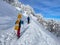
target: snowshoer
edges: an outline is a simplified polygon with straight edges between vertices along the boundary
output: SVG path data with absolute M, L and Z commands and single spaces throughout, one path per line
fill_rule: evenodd
M 15 28 L 18 39 L 20 36 L 20 32 L 21 28 L 20 30 L 21 26 L 21 22 L 22 14 L 18 14 L 17 21 L 15 23 Z
M 28 15 L 27 19 L 29 25 L 30 22 L 30 17 Z

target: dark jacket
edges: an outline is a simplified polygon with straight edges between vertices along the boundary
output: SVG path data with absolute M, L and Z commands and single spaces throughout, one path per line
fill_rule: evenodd
M 19 26 L 20 28 L 21 26 L 21 21 L 20 19 Z

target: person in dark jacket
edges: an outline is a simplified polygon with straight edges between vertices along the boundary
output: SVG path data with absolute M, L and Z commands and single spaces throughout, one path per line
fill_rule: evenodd
M 29 16 L 27 17 L 28 23 L 29 25 L 30 22 L 30 17 Z

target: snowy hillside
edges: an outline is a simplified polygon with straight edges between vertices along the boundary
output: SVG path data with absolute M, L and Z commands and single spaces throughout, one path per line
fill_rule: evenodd
M 45 28 L 47 30 L 53 34 L 57 37 L 60 37 L 60 21 L 58 20 L 52 19 L 48 19 L 44 18 L 41 14 L 37 14 L 36 18 L 37 16 L 37 21 L 42 24 Z
M 5 2 L 4 2 L 0 0 L 0 21 L 1 19 L 0 26 L 0 30 L 3 30 L 9 28 L 14 25 L 16 19 L 16 15 L 17 17 L 18 12 L 15 8 Z M 3 26 L 4 26 L 4 27 L 3 28 Z
M 58 38 L 49 32 L 49 31 L 45 30 L 45 27 L 43 27 L 43 25 L 37 21 L 37 17 L 35 15 L 33 15 L 34 14 L 34 11 L 28 6 L 25 7 L 25 5 L 22 5 L 21 8 L 20 7 L 14 7 L 10 5 L 7 3 L 0 0 L 0 19 L 1 19 L 0 26 L 1 28 L 0 28 L 0 45 L 60 45 L 60 41 L 57 38 Z M 23 21 L 24 21 L 24 24 L 23 23 L 21 28 L 21 37 L 18 40 L 15 31 L 14 31 L 14 25 L 15 25 L 15 22 L 17 18 L 18 13 L 21 13 L 23 17 L 22 18 Z M 27 24 L 27 16 L 29 16 L 30 17 L 30 24 Z M 27 9 L 26 7 L 28 7 Z M 30 9 L 29 8 L 30 8 Z
M 23 45 L 59 45 L 59 42 L 56 37 L 47 31 L 46 32 L 44 28 L 43 30 L 43 26 L 37 22 L 33 16 L 31 18 L 31 22 L 27 30 L 26 31 L 17 42 L 16 45 L 20 45 L 18 44 Z M 30 31 L 29 32 L 29 30 L 30 30 Z M 55 41 L 56 41 L 56 42 L 55 43 Z M 20 42 L 21 42 L 21 43 L 20 44 Z

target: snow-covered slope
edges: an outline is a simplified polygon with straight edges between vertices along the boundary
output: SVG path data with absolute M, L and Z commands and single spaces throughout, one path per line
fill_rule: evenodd
M 41 24 L 40 24 L 35 20 L 34 20 L 32 16 L 31 21 L 31 23 L 30 23 L 28 28 L 25 33 L 21 36 L 19 40 L 16 41 L 16 45 L 60 45 L 59 42 L 55 36 L 50 33 L 48 32 L 50 31 L 46 31 Z
M 5 2 L 4 2 L 0 0 L 0 30 L 4 30 L 12 26 L 13 25 L 14 25 L 16 18 L 16 17 L 18 13 L 18 11 L 13 7 Z
M 15 21 L 17 17 L 18 11 L 13 7 L 5 2 L 4 2 L 0 0 L 0 7 L 1 5 L 0 10 L 0 20 L 1 18 L 0 27 L 1 27 L 0 30 L 0 45 L 60 45 L 59 40 L 53 35 L 47 31 L 46 31 L 44 27 L 36 21 L 36 17 L 34 17 L 34 16 L 30 14 L 30 20 L 31 18 L 30 23 L 31 24 L 27 24 L 27 20 L 26 20 L 28 15 L 27 15 L 25 10 L 22 14 L 23 18 L 22 19 L 24 22 L 24 24 L 22 24 L 21 31 L 21 36 L 18 40 L 16 35 L 14 29 L 14 27 Z M 4 31 L 1 30 L 5 29 L 4 30 Z M 21 13 L 21 12 L 20 11 L 20 13 Z

